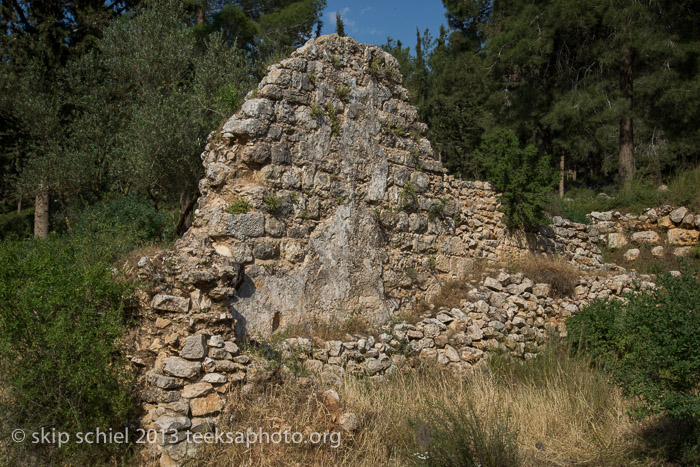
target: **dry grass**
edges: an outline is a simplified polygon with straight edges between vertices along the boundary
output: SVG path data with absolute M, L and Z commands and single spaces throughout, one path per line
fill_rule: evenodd
M 304 325 L 294 325 L 286 326 L 275 332 L 277 339 L 284 339 L 292 337 L 311 337 L 319 339 L 323 341 L 338 340 L 347 340 L 346 335 L 363 335 L 372 334 L 375 330 L 365 319 L 360 313 L 351 313 L 349 317 L 343 322 L 330 322 L 317 320 L 315 319 L 311 322 Z
M 552 294 L 559 298 L 572 295 L 575 288 L 577 280 L 581 277 L 581 272 L 570 263 L 561 257 L 555 256 L 530 254 L 515 261 L 510 267 L 512 271 L 521 272 L 535 283 L 546 283 L 551 285 Z
M 308 378 L 296 378 L 264 384 L 255 393 L 245 397 L 236 392 L 231 394 L 230 411 L 222 428 L 227 431 L 244 431 L 249 427 L 253 429 L 290 429 L 298 431 L 342 431 L 342 444 L 336 450 L 328 446 L 290 445 L 257 445 L 247 450 L 238 446 L 211 446 L 203 454 L 196 465 L 239 465 L 262 466 L 291 465 L 346 465 L 350 466 L 405 465 L 419 462 L 414 453 L 430 450 L 432 433 L 437 433 L 446 413 L 479 421 L 479 426 L 455 431 L 456 435 L 440 440 L 439 448 L 448 454 L 460 452 L 467 439 L 487 439 L 480 452 L 481 460 L 492 454 L 502 456 L 503 445 L 491 444 L 489 434 L 516 440 L 510 458 L 517 458 L 520 465 L 540 466 L 601 465 L 663 465 L 640 454 L 642 424 L 630 420 L 625 413 L 629 406 L 618 389 L 610 385 L 602 375 L 581 359 L 570 357 L 566 349 L 556 346 L 533 361 L 521 362 L 497 356 L 467 379 L 429 365 L 400 371 L 387 383 L 372 383 L 363 379 L 346 379 L 344 387 L 339 390 L 342 408 L 331 411 L 319 401 L 319 394 L 328 387 L 321 385 L 314 387 Z M 336 424 L 337 416 L 346 410 L 358 414 L 361 428 L 353 435 L 345 432 Z M 482 461 L 486 467 L 494 462 Z
M 495 271 L 500 265 L 496 263 L 489 263 L 484 260 L 479 259 L 474 261 L 474 265 L 468 274 L 460 278 L 447 281 L 443 283 L 438 293 L 428 300 L 423 300 L 419 301 L 413 314 L 406 317 L 406 321 L 413 323 L 417 322 L 420 318 L 422 313 L 431 308 L 431 304 L 437 310 L 444 309 L 461 308 L 464 301 L 468 299 L 468 293 L 472 290 L 491 272 Z
M 437 310 L 443 309 L 460 308 L 462 307 L 462 303 L 467 297 L 468 292 L 472 290 L 473 287 L 466 278 L 447 281 L 442 285 L 438 293 L 427 302 L 421 302 L 418 306 L 418 310 L 424 310 L 429 308 L 429 305 L 434 305 Z
M 145 256 L 152 257 L 166 248 L 168 246 L 164 244 L 149 244 L 134 250 L 119 258 L 115 263 L 115 267 L 120 273 L 118 277 L 121 280 L 133 282 L 138 280 L 138 261 Z

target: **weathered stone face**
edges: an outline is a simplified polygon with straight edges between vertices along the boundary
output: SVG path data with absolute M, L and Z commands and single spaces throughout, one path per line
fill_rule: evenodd
M 311 40 L 288 59 L 270 67 L 268 74 L 218 135 L 212 135 L 203 155 L 206 177 L 199 183 L 202 195 L 192 228 L 177 246 L 179 275 L 203 261 L 182 253 L 203 248 L 207 264 L 225 259 L 245 265 L 245 271 L 227 282 L 220 274 L 191 274 L 187 276 L 198 290 L 193 310 L 217 309 L 230 314 L 237 322 L 237 331 L 262 338 L 281 327 L 341 323 L 353 316 L 374 324 L 388 321 L 397 310 L 438 291 L 440 282 L 467 274 L 475 258 L 500 259 L 529 249 L 558 251 L 589 268 L 601 263 L 595 247 L 586 243 L 590 235 L 583 227 L 560 219 L 554 228 L 533 236 L 513 236 L 507 232 L 499 214 L 497 196 L 485 182 L 463 182 L 447 175 L 435 157 L 416 109 L 409 104 L 395 58 L 379 49 L 333 35 Z M 160 306 L 187 313 L 185 299 Z

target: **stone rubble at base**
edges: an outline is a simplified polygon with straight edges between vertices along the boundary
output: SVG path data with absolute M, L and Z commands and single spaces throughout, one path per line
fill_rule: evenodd
M 201 196 L 192 227 L 172 248 L 138 262 L 138 275 L 147 285 L 138 292 L 140 325 L 131 332 L 127 347 L 138 376 L 144 428 L 212 431 L 231 391 L 245 392 L 270 375 L 264 360 L 244 353 L 239 336 L 262 340 L 283 329 L 326 327 L 357 318 L 382 331 L 377 335 L 349 336 L 341 341 L 320 342 L 302 338 L 287 339 L 281 346 L 282 357 L 297 359 L 320 385 L 341 385 L 345 376 L 356 375 L 380 382 L 406 363 L 421 358 L 468 375 L 493 349 L 532 359 L 548 332 L 565 333 L 564 320 L 593 299 L 618 296 L 632 290 L 634 282 L 653 288 L 651 277 L 623 273 L 623 268 L 604 264 L 599 246 L 654 245 L 662 240 L 657 230 L 669 230 L 665 237 L 676 254 L 697 240 L 699 215 L 664 208 L 634 217 L 612 212 L 592 213 L 590 226 L 554 217 L 551 225 L 528 235 L 507 230 L 498 207 L 498 195 L 487 182 L 463 181 L 447 174 L 435 156 L 415 108 L 409 104 L 395 58 L 378 48 L 334 35 L 316 38 L 273 67 L 220 132 L 211 133 L 202 156 L 206 176 L 200 182 Z M 519 274 L 501 273 L 484 281 L 459 308 L 437 309 L 417 323 L 391 323 L 400 313 L 437 294 L 444 282 L 469 277 L 477 261 L 507 262 L 529 252 L 558 254 L 590 275 L 578 281 L 573 298 L 554 299 L 549 284 L 536 284 Z M 196 455 L 199 447 L 179 437 L 149 446 L 144 455 L 160 459 L 161 465 L 180 465 Z M 358 423 L 349 415 L 341 423 L 350 429 Z

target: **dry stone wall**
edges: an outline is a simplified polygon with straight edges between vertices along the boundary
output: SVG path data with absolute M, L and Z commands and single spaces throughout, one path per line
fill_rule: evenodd
M 416 109 L 409 104 L 395 59 L 380 49 L 333 35 L 312 40 L 272 68 L 236 114 L 211 136 L 202 156 L 207 174 L 200 184 L 201 198 L 192 228 L 172 253 L 194 245 L 245 267 L 239 287 L 197 287 L 191 309 L 211 308 L 210 302 L 217 302 L 217 309 L 234 314 L 239 333 L 257 337 L 268 336 L 278 328 L 340 323 L 358 314 L 366 323 L 386 323 L 401 308 L 411 307 L 419 299 L 437 292 L 441 280 L 465 276 L 478 258 L 503 259 L 531 250 L 559 252 L 586 268 L 600 265 L 600 256 L 583 225 L 561 224 L 526 238 L 508 234 L 497 209 L 498 197 L 488 183 L 462 181 L 446 174 L 426 138 L 426 125 L 418 121 Z
M 690 254 L 694 248 L 700 247 L 700 214 L 693 213 L 685 207 L 674 208 L 668 205 L 664 205 L 657 208 L 648 209 L 639 215 L 625 214 L 616 211 L 594 212 L 589 215 L 592 221 L 591 230 L 600 243 L 613 250 L 625 249 L 624 259 L 630 262 L 637 260 L 640 255 L 640 249 L 648 248 L 652 256 L 660 258 L 670 253 L 678 257 L 684 257 Z
M 653 277 L 633 273 L 593 275 L 579 279 L 572 296 L 553 299 L 549 284 L 534 282 L 520 273 L 514 274 L 501 270 L 492 273 L 469 292 L 459 307 L 448 309 L 434 308 L 415 323 L 401 322 L 381 326 L 376 333 L 347 334 L 338 340 L 325 341 L 304 337 L 289 338 L 271 349 L 282 362 L 305 372 L 319 391 L 331 386 L 342 387 L 346 377 L 368 378 L 371 382 L 381 382 L 406 365 L 414 366 L 420 361 L 467 375 L 483 362 L 489 352 L 502 351 L 524 359 L 533 358 L 549 333 L 566 334 L 565 320 L 593 300 L 621 297 L 637 289 L 654 288 Z M 145 460 L 159 460 L 161 465 L 180 465 L 195 457 L 203 445 L 195 440 L 196 435 L 215 431 L 218 417 L 224 412 L 228 395 L 232 391 L 246 392 L 271 377 L 271 364 L 261 354 L 251 357 L 245 353 L 250 348 L 236 343 L 226 316 L 204 313 L 184 314 L 181 307 L 186 304 L 175 297 L 159 294 L 154 299 L 154 314 L 145 321 L 152 323 L 148 333 L 141 331 L 139 345 L 131 360 L 143 368 L 141 375 L 143 410 L 140 426 L 159 434 L 157 443 L 148 444 L 143 453 Z
M 281 353 L 302 360 L 304 367 L 324 381 L 340 385 L 346 373 L 382 379 L 405 363 L 406 356 L 430 359 L 456 370 L 469 371 L 487 351 L 499 348 L 527 358 L 535 353 L 548 327 L 563 332 L 561 321 L 591 299 L 617 295 L 629 290 L 634 280 L 647 284 L 649 277 L 622 276 L 581 279 L 574 298 L 555 300 L 549 296 L 547 285 L 504 273 L 488 278 L 459 309 L 435 310 L 416 324 L 396 323 L 398 313 L 437 292 L 444 281 L 468 276 L 476 260 L 504 261 L 530 251 L 560 254 L 584 270 L 603 267 L 598 243 L 603 231 L 599 223 L 588 226 L 554 218 L 551 226 L 529 235 L 508 233 L 498 209 L 498 195 L 488 183 L 463 181 L 446 174 L 425 136 L 427 129 L 407 99 L 395 59 L 378 48 L 333 35 L 312 40 L 271 69 L 237 113 L 210 137 L 202 157 L 207 176 L 200 182 L 201 196 L 192 227 L 170 250 L 139 260 L 139 276 L 149 285 L 139 292 L 141 326 L 130 335 L 128 350 L 138 374 L 144 428 L 176 433 L 176 437 L 162 438 L 144 452 L 160 459 L 162 465 L 179 465 L 195 455 L 199 446 L 186 440 L 185 433 L 209 431 L 224 408 L 226 395 L 264 378 L 268 371 L 243 351 L 242 338 L 264 339 L 277 330 L 292 328 L 313 330 L 316 325 L 339 325 L 351 318 L 384 328 L 378 336 L 351 335 L 340 341 L 316 342 L 301 337 L 285 342 Z

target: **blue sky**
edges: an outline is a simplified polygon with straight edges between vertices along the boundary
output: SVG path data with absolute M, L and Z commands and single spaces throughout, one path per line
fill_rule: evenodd
M 438 35 L 440 24 L 447 24 L 444 7 L 441 0 L 377 0 L 373 1 L 363 0 L 356 1 L 340 0 L 328 0 L 323 19 L 324 23 L 322 33 L 327 34 L 335 32 L 335 12 L 340 11 L 344 22 L 346 35 L 350 36 L 362 43 L 380 45 L 385 43 L 388 35 L 396 40 L 401 40 L 404 46 L 410 46 L 413 53 L 416 41 L 416 26 L 420 29 L 421 33 L 428 27 L 434 37 Z

